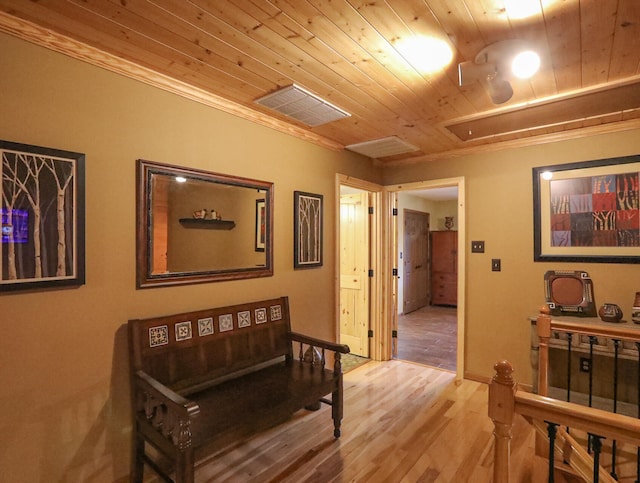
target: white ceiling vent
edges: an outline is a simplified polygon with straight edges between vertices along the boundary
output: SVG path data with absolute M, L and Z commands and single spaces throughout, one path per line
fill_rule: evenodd
M 396 136 L 393 136 L 346 146 L 346 149 L 362 154 L 371 158 L 380 158 L 417 151 L 419 148 L 402 140 Z
M 345 118 L 350 116 L 350 114 L 294 84 L 257 99 L 255 102 L 270 109 L 277 111 L 287 116 L 313 127 L 337 120 Z

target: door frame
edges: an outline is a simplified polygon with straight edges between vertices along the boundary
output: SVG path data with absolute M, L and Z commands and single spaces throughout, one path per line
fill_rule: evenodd
M 456 186 L 458 190 L 458 207 L 457 211 L 458 223 L 458 262 L 457 285 L 457 338 L 456 361 L 456 381 L 461 382 L 464 378 L 465 335 L 466 267 L 466 221 L 465 212 L 466 198 L 464 177 L 457 177 L 427 181 L 420 181 L 411 183 L 385 186 L 383 193 L 383 210 L 389 214 L 385 219 L 384 231 L 385 235 L 384 242 L 385 264 L 383 277 L 388 283 L 383 284 L 384 302 L 383 332 L 385 336 L 382 344 L 384 361 L 392 358 L 393 336 L 392 332 L 397 326 L 397 306 L 398 302 L 397 277 L 392 276 L 398 260 L 397 220 L 399 216 L 393 216 L 393 210 L 397 208 L 397 193 L 401 191 L 409 191 Z
M 369 221 L 370 238 L 369 236 L 370 268 L 374 275 L 370 280 L 369 307 L 369 329 L 373 331 L 373 336 L 370 340 L 369 357 L 374 360 L 384 360 L 380 341 L 385 338 L 383 330 L 383 289 L 382 285 L 383 273 L 382 256 L 383 252 L 382 217 L 382 201 L 384 186 L 338 173 L 335 179 L 335 254 L 334 280 L 335 294 L 335 322 L 334 326 L 336 341 L 340 336 L 340 186 L 347 186 L 369 192 L 370 207 L 374 209 Z

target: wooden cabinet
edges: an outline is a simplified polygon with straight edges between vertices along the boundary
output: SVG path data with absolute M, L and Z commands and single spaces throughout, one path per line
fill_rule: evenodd
M 434 305 L 457 305 L 457 249 L 458 235 L 457 231 L 432 231 L 431 236 L 431 303 Z

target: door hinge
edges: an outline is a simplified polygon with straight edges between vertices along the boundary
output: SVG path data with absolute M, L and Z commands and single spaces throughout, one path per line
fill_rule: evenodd
M 398 214 L 398 210 L 397 208 L 393 208 L 392 211 L 392 216 L 397 216 Z
M 368 276 L 371 277 L 369 278 L 374 277 L 374 271 L 373 269 L 369 269 L 368 272 Z
M 374 208 L 375 207 L 371 206 L 369 207 L 368 208 L 368 214 L 373 215 L 374 213 Z
M 374 334 L 373 330 L 368 330 L 368 336 L 369 338 L 373 338 Z
M 398 276 L 398 270 L 397 268 L 393 268 L 392 271 L 392 276 Z
M 392 338 L 397 338 L 398 334 L 398 331 L 396 330 L 392 330 Z

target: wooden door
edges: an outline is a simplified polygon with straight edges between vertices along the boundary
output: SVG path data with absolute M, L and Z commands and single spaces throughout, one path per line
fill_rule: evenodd
M 340 342 L 349 345 L 351 353 L 365 357 L 369 357 L 368 333 L 369 329 L 369 233 L 368 210 L 368 194 L 365 192 L 340 196 Z
M 403 290 L 403 313 L 406 314 L 427 305 L 429 301 L 429 275 L 428 264 L 429 242 L 429 214 L 410 210 L 404 210 L 404 232 L 403 269 L 404 273 Z

